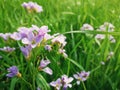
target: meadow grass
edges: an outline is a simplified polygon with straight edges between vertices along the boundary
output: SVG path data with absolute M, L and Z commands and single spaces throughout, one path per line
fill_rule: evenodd
M 35 83 L 35 79 L 37 79 L 40 84 L 44 89 L 42 90 L 49 90 L 50 86 L 46 83 L 52 82 L 50 81 L 55 80 L 59 77 L 64 74 L 66 74 L 71 77 L 74 73 L 79 72 L 83 70 L 91 72 L 89 78 L 85 82 L 83 86 L 82 82 L 79 86 L 75 85 L 70 89 L 67 90 L 86 90 L 100 90 L 119 90 L 120 88 L 120 53 L 119 55 L 120 47 L 120 24 L 119 26 L 120 20 L 120 7 L 119 0 L 30 0 L 35 2 L 36 2 L 43 7 L 43 12 L 41 13 L 33 13 L 31 14 L 27 12 L 26 11 L 21 5 L 24 2 L 28 2 L 29 0 L 0 0 L 0 33 L 15 32 L 18 28 L 22 26 L 29 27 L 33 24 L 38 26 L 47 25 L 51 31 L 50 34 L 59 33 L 64 34 L 67 38 L 67 44 L 65 48 L 68 55 L 68 58 L 65 59 L 56 54 L 55 56 L 52 52 L 49 56 L 48 56 L 52 63 L 50 66 L 54 72 L 52 76 L 47 75 L 43 73 L 39 75 L 36 78 L 34 75 L 34 69 L 29 71 L 31 72 L 27 74 L 27 70 L 31 69 L 31 67 L 26 67 L 26 69 L 21 68 L 21 72 L 24 77 L 25 80 L 21 81 L 18 80 L 20 79 L 15 78 L 8 80 L 6 78 L 7 69 L 9 66 L 17 64 L 19 66 L 27 66 L 23 64 L 24 60 L 24 58 L 20 52 L 19 50 L 14 54 L 7 54 L 0 52 L 0 56 L 1 54 L 3 56 L 3 60 L 0 61 L 0 90 L 15 90 L 13 89 L 18 90 L 17 88 L 19 87 L 19 90 L 27 90 L 30 89 L 30 84 L 27 79 L 31 78 L 32 77 L 34 79 L 30 79 L 31 85 L 31 90 L 36 90 Z M 107 38 L 102 41 L 99 46 L 95 41 L 94 37 L 96 34 L 101 33 L 96 31 L 97 28 L 105 22 L 109 22 L 112 23 L 115 27 L 115 31 L 112 33 L 107 33 L 101 32 L 106 35 L 106 37 L 111 34 L 115 37 L 116 41 L 116 43 L 109 43 L 111 42 Z M 82 32 L 80 31 L 80 27 L 85 23 L 89 23 L 90 24 L 94 27 L 94 31 L 88 32 L 90 31 Z M 108 54 L 112 51 L 114 52 L 114 56 L 107 60 Z M 0 44 L 0 48 L 6 45 L 6 43 L 0 39 L 1 40 Z M 88 33 L 94 36 L 91 37 L 88 37 L 84 34 Z M 8 41 L 8 45 L 12 46 L 10 41 L 9 43 Z M 37 59 L 36 58 L 36 57 L 31 58 L 31 60 Z M 101 62 L 105 62 L 105 65 L 102 65 Z M 12 43 L 17 46 L 18 44 L 16 43 Z M 37 48 L 34 52 L 36 53 Z M 51 88 L 51 90 L 53 90 L 53 88 Z M 55 64 L 58 63 L 59 61 L 59 64 Z M 14 84 L 19 83 L 16 85 Z

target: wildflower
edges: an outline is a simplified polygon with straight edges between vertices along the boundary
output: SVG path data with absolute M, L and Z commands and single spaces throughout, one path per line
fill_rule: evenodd
M 69 87 L 70 89 L 72 86 L 72 84 L 70 84 L 73 80 L 73 78 L 71 76 L 69 79 L 67 75 L 62 75 L 62 77 L 57 79 L 56 81 L 53 81 L 49 84 L 54 87 L 56 88 L 54 89 L 60 90 L 61 86 L 63 89 L 64 90 L 65 90 Z
M 13 66 L 7 69 L 9 73 L 10 74 L 5 75 L 8 77 L 15 77 L 13 76 L 21 77 L 21 74 L 19 72 L 17 67 L 15 66 Z
M 100 40 L 101 40 L 105 39 L 105 35 L 101 34 L 97 34 L 95 37 L 95 39 Z M 111 43 L 115 43 L 116 41 L 112 35 L 111 35 L 108 37 Z
M 39 46 L 40 42 L 44 39 L 44 37 L 47 33 L 47 32 L 51 31 L 47 29 L 49 28 L 46 26 L 44 26 L 40 27 L 40 28 L 35 25 L 31 25 L 33 26 L 29 28 L 23 27 L 18 28 L 18 30 L 21 35 L 21 39 L 23 44 L 27 45 L 31 45 L 32 48 L 35 48 L 38 44 Z
M 110 51 L 107 57 L 107 60 L 111 59 L 112 56 L 113 58 L 114 52 L 111 51 L 111 53 Z
M 83 24 L 83 26 L 79 29 L 83 31 L 88 30 L 93 31 L 94 29 L 91 25 L 87 24 Z M 91 38 L 93 35 L 89 34 L 86 34 L 86 36 Z
M 112 35 L 111 36 L 110 34 L 109 39 L 111 43 L 115 43 L 116 41 Z
M 105 35 L 101 34 L 97 34 L 95 37 L 95 39 L 101 40 L 105 39 Z
M 65 53 L 65 49 L 61 49 L 61 47 L 58 52 L 64 56 L 66 58 L 69 56 Z
M 27 9 L 29 13 L 34 12 L 32 11 L 38 12 L 38 13 L 43 11 L 42 7 L 36 3 L 34 2 L 27 2 L 29 3 L 24 2 L 22 5 L 23 7 Z
M 47 29 L 49 28 L 46 26 L 42 26 L 37 30 L 36 30 L 39 34 L 40 35 L 44 35 L 48 33 L 49 32 L 51 31 Z
M 94 30 L 94 29 L 91 25 L 87 24 L 83 24 L 83 27 L 82 25 L 81 30 Z
M 52 43 L 57 43 L 61 45 L 63 48 L 65 46 L 67 42 L 66 41 L 65 42 L 66 38 L 65 36 L 61 34 L 62 35 L 59 35 L 55 37 L 52 39 Z
M 69 87 L 70 89 L 72 86 L 72 84 L 70 84 L 73 80 L 72 76 L 71 78 L 70 76 L 69 79 L 67 75 L 62 75 L 61 80 L 63 87 L 64 90 L 65 90 Z
M 115 27 L 110 23 L 106 22 L 104 24 L 99 27 L 98 31 L 106 31 L 107 30 L 109 32 L 113 32 Z M 97 34 L 95 37 L 95 39 L 101 40 L 105 39 L 105 35 L 101 34 Z M 112 35 L 111 35 L 108 37 L 111 43 L 115 43 L 116 41 Z
M 108 32 L 113 32 L 115 27 L 113 27 L 115 26 L 110 23 L 106 22 L 104 24 L 99 27 L 100 32 L 101 31 L 105 31 L 108 30 Z
M 0 37 L 4 39 L 4 40 L 8 40 L 11 34 L 12 33 L 4 33 L 6 34 L 0 33 Z
M 1 48 L 0 49 L 1 51 L 10 52 L 14 51 L 15 49 L 16 48 L 12 48 L 8 46 L 5 47 Z
M 49 64 L 50 64 L 50 61 L 48 60 L 41 60 L 40 64 L 38 68 L 41 72 L 41 69 L 43 71 L 50 75 L 54 74 L 53 73 L 52 71 L 49 67 L 45 67 Z
M 80 83 L 80 81 L 86 81 L 88 77 L 90 74 L 90 72 L 87 72 L 83 71 L 79 73 L 73 75 L 76 80 L 77 78 L 77 85 L 81 84 Z
M 22 47 L 20 48 L 24 56 L 28 59 L 30 57 L 30 53 L 32 49 L 32 48 L 29 44 L 28 46 Z
M 11 38 L 15 40 L 20 40 L 21 38 L 21 37 L 20 33 L 16 32 L 14 32 L 14 33 L 10 35 L 10 39 Z
M 44 40 L 49 40 L 53 38 L 54 38 L 54 36 L 50 36 L 52 35 L 46 33 L 44 36 Z
M 61 79 L 59 78 L 55 81 L 53 81 L 49 84 L 54 87 L 55 87 L 56 90 L 60 90 L 60 89 L 62 86 Z
M 52 49 L 51 45 L 45 45 L 45 50 L 51 51 Z

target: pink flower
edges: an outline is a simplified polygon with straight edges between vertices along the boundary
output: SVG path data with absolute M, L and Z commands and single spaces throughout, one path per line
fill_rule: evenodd
M 50 62 L 49 60 L 41 60 L 40 64 L 38 68 L 41 72 L 41 69 L 43 71 L 50 75 L 54 74 L 53 73 L 52 70 L 48 67 L 46 66 L 51 63 Z
M 14 46 L 13 48 L 12 48 L 8 46 L 5 47 L 1 48 L 0 47 L 0 51 L 11 52 L 15 50 Z
M 55 87 L 56 90 L 60 90 L 60 89 L 62 86 L 61 79 L 59 78 L 55 81 L 53 81 L 49 84 L 54 87 Z
M 77 78 L 77 83 L 79 86 L 80 82 L 81 81 L 86 81 L 88 77 L 90 74 L 90 72 L 87 72 L 83 71 L 79 73 L 73 75 L 76 80 Z
M 52 39 L 52 43 L 57 43 L 62 45 L 63 48 L 65 46 L 67 42 L 66 41 L 65 42 L 66 38 L 65 36 L 61 34 L 62 35 L 59 35 L 55 37 Z
M 21 5 L 29 11 L 27 12 L 31 12 L 30 13 L 34 11 L 39 13 L 43 11 L 42 6 L 38 5 L 37 3 L 33 2 L 31 2 L 31 1 L 27 3 L 25 2 Z
M 94 29 L 91 25 L 87 24 L 83 24 L 83 26 L 79 29 L 84 30 L 94 30 Z

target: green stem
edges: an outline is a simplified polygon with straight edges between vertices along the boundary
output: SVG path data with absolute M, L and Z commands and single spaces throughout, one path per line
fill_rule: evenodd
M 81 65 L 76 62 L 74 62 L 76 61 L 69 58 L 65 58 L 68 60 L 79 68 L 79 69 L 84 70 L 84 69 Z
M 30 86 L 31 90 L 32 90 L 32 85 L 28 82 L 22 77 L 21 78 L 24 82 Z
M 83 81 L 82 82 L 82 83 L 84 90 L 87 90 L 85 85 Z

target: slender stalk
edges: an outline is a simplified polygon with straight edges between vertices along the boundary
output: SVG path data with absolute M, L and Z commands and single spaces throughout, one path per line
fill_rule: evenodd
M 30 86 L 31 90 L 32 90 L 32 85 L 28 82 L 22 77 L 21 78 L 24 82 Z

